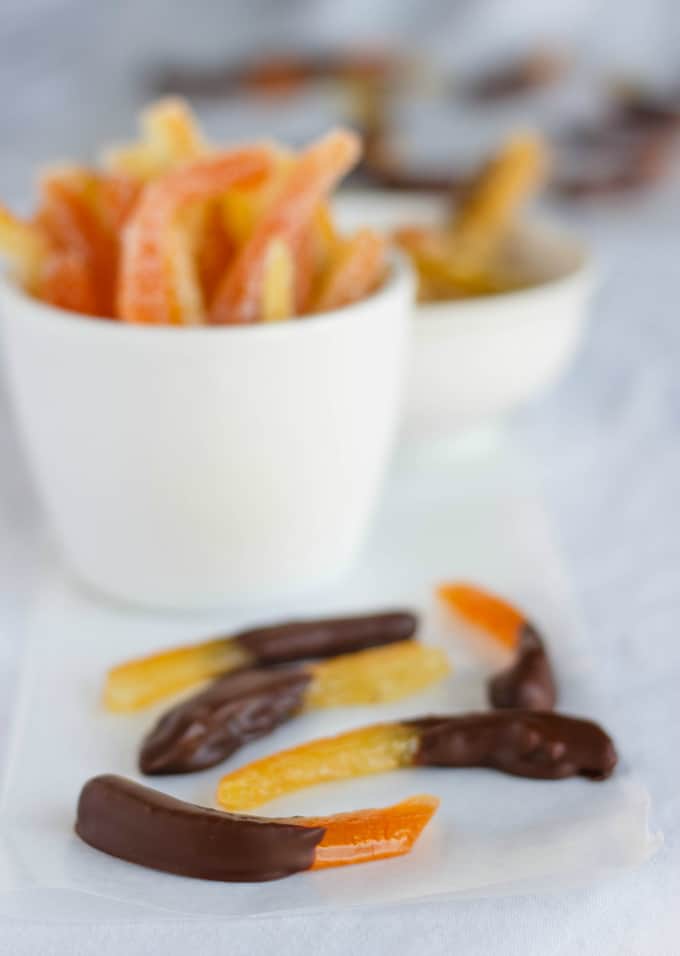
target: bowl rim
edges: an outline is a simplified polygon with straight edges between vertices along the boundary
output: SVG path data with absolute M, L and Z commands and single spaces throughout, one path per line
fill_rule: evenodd
M 40 300 L 24 290 L 4 270 L 0 270 L 0 321 L 8 304 L 18 301 L 31 316 L 22 315 L 22 321 L 48 322 L 56 329 L 84 330 L 86 334 L 94 336 L 110 336 L 120 339 L 130 336 L 140 339 L 149 336 L 158 339 L 179 341 L 183 337 L 194 340 L 230 335 L 257 338 L 264 335 L 268 340 L 336 327 L 339 320 L 346 321 L 356 318 L 365 321 L 367 312 L 376 312 L 383 301 L 404 290 L 411 300 L 411 309 L 415 304 L 415 275 L 409 260 L 401 251 L 388 247 L 388 274 L 377 289 L 363 298 L 339 308 L 306 316 L 292 316 L 283 320 L 269 323 L 177 325 L 136 323 L 85 314 L 61 308 Z

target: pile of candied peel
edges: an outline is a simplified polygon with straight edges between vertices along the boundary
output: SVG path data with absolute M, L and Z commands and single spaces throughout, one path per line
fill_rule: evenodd
M 381 283 L 385 270 L 385 240 L 367 228 L 347 237 L 338 234 L 329 205 L 330 193 L 358 161 L 361 149 L 358 137 L 348 130 L 336 129 L 298 153 L 277 144 L 260 143 L 221 150 L 206 141 L 188 107 L 180 100 L 167 98 L 150 107 L 141 116 L 139 141 L 106 151 L 99 168 L 72 165 L 49 169 L 40 179 L 40 201 L 33 217 L 24 221 L 0 206 L 0 250 L 11 262 L 14 276 L 30 294 L 55 306 L 80 313 L 136 323 L 167 325 L 234 324 L 269 322 L 336 309 L 367 296 Z

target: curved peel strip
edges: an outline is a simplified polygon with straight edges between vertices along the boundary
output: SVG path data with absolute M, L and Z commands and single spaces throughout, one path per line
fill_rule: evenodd
M 305 693 L 305 709 L 377 704 L 397 700 L 419 691 L 444 678 L 451 671 L 448 658 L 444 650 L 409 640 L 340 656 L 311 666 L 313 678 Z
M 131 712 L 147 706 L 169 695 L 189 688 L 200 682 L 232 670 L 249 665 L 253 660 L 246 650 L 228 638 L 220 638 L 197 644 L 188 645 L 124 663 L 109 670 L 104 690 L 104 705 L 109 710 L 117 712 Z
M 206 149 L 205 140 L 188 105 L 181 98 L 168 97 L 158 101 L 142 112 L 140 119 L 141 138 L 136 142 L 106 150 L 103 159 L 104 165 L 114 173 L 121 173 L 143 181 L 151 179 L 164 173 L 181 163 L 202 154 Z
M 284 240 L 277 238 L 272 240 L 266 253 L 263 279 L 261 317 L 263 322 L 274 322 L 287 319 L 294 315 L 295 311 L 294 280 L 294 268 L 290 248 Z
M 97 310 L 97 297 L 92 275 L 84 258 L 77 253 L 66 251 L 55 251 L 48 255 L 43 268 L 38 291 L 43 300 L 57 307 L 85 314 L 94 314 Z
M 102 219 L 117 236 L 126 224 L 135 207 L 141 193 L 142 185 L 135 178 L 122 174 L 112 173 L 108 174 L 101 174 L 99 181 L 99 187 L 97 199 Z
M 202 680 L 255 664 L 268 665 L 339 656 L 372 647 L 402 642 L 413 636 L 417 626 L 417 617 L 409 610 L 394 610 L 371 614 L 362 614 L 341 618 L 303 619 L 248 629 L 230 637 L 224 637 L 162 651 L 124 663 L 109 671 L 104 695 L 106 706 L 115 711 L 133 711 L 173 693 L 187 688 Z
M 463 258 L 455 241 L 450 234 L 442 230 L 422 227 L 404 227 L 394 232 L 394 239 L 411 258 L 418 274 L 419 282 L 418 301 L 433 301 L 487 294 L 499 291 L 499 287 L 486 262 L 469 257 Z
M 272 755 L 251 763 L 221 778 L 218 786 L 217 800 L 224 809 L 232 811 L 250 810 L 286 794 L 318 784 L 370 774 L 384 772 L 411 765 L 419 743 L 419 729 L 397 723 L 384 723 L 362 728 L 332 737 L 322 738 Z
M 335 130 L 305 150 L 294 165 L 272 205 L 263 215 L 218 289 L 211 312 L 211 321 L 218 323 L 247 323 L 257 321 L 260 317 L 262 286 L 267 251 L 272 240 L 277 237 L 292 242 L 298 233 L 309 221 L 316 207 L 358 160 L 360 149 L 358 136 L 346 130 Z
M 88 273 L 96 301 L 90 312 L 101 316 L 112 317 L 114 313 L 114 289 L 119 250 L 117 237 L 103 222 L 98 208 L 99 180 L 97 175 L 78 166 L 50 172 L 44 176 L 41 183 L 42 203 L 38 215 L 39 222 L 55 247 L 60 250 L 79 257 Z
M 319 290 L 313 301 L 312 310 L 321 312 L 336 309 L 366 296 L 378 286 L 384 274 L 385 266 L 386 240 L 372 229 L 362 229 L 353 237 L 341 245 L 332 261 L 323 279 Z
M 452 224 L 452 236 L 464 255 L 477 260 L 487 254 L 521 206 L 542 181 L 547 165 L 547 152 L 542 140 L 535 135 L 525 134 L 512 137 L 484 167 L 456 212 Z
M 184 230 L 180 233 L 176 228 L 179 214 L 192 204 L 213 198 L 239 182 L 256 180 L 267 173 L 270 166 L 270 152 L 266 148 L 255 147 L 248 149 L 236 150 L 199 159 L 147 186 L 125 231 L 119 290 L 119 313 L 125 321 L 156 324 L 184 324 L 196 320 L 197 303 L 203 299 L 194 267 L 189 268 L 188 240 Z
M 74 832 L 95 849 L 128 862 L 187 877 L 229 882 L 259 882 L 281 878 L 304 871 L 364 862 L 408 853 L 439 804 L 436 798 L 421 795 L 387 808 L 362 810 L 319 818 L 296 817 L 279 819 L 224 813 L 179 800 L 123 777 L 107 774 L 90 779 L 81 789 Z
M 435 797 L 428 795 L 418 795 L 388 807 L 360 810 L 323 817 L 306 817 L 299 820 L 304 826 L 324 827 L 324 836 L 315 851 L 313 870 L 373 861 L 408 853 L 438 808 L 440 801 Z
M 489 633 L 501 643 L 512 649 L 516 648 L 522 629 L 527 622 L 525 617 L 520 611 L 504 600 L 478 587 L 461 582 L 440 585 L 437 589 L 437 596 L 449 608 L 458 614 L 468 623 Z
M 20 281 L 30 292 L 36 288 L 49 246 L 46 238 L 40 228 L 35 224 L 21 220 L 0 204 L 0 252 L 11 260 Z
M 430 685 L 448 673 L 448 661 L 443 651 L 410 641 L 403 641 L 386 647 L 355 652 L 313 664 L 289 667 L 250 667 L 224 675 L 165 712 L 145 738 L 139 754 L 139 766 L 144 774 L 190 773 L 213 766 L 228 758 L 242 746 L 267 734 L 304 710 L 345 706 L 369 705 L 399 699 Z

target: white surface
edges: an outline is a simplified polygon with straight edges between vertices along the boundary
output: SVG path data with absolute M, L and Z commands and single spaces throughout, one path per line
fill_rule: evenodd
M 582 340 L 596 279 L 596 266 L 583 244 L 560 228 L 536 221 L 516 229 L 508 241 L 506 255 L 512 265 L 511 276 L 521 276 L 529 287 L 511 292 L 455 301 L 420 304 L 415 309 L 401 432 L 408 440 L 448 436 L 494 423 L 556 383 L 566 370 Z M 354 229 L 361 223 L 389 231 L 397 226 L 430 224 L 441 220 L 446 205 L 426 196 L 372 190 L 343 197 L 336 204 L 341 222 Z
M 8 890 L 33 885 L 74 889 L 165 910 L 167 915 L 256 916 L 280 912 L 332 912 L 338 908 L 420 900 L 523 893 L 594 881 L 643 861 L 656 846 L 647 830 L 647 793 L 632 774 L 623 744 L 618 772 L 602 785 L 579 779 L 550 783 L 516 779 L 483 770 L 445 772 L 423 768 L 312 788 L 269 803 L 263 813 L 274 816 L 316 815 L 387 804 L 417 793 L 432 792 L 441 798 L 441 807 L 414 851 L 401 860 L 300 876 L 263 885 L 221 885 L 160 874 L 111 859 L 82 844 L 72 833 L 74 809 L 82 782 L 103 771 L 135 776 L 139 741 L 168 704 L 129 718 L 103 713 L 99 702 L 103 676 L 110 664 L 206 633 L 226 633 L 275 617 L 405 605 L 428 611 L 435 582 L 455 578 L 479 581 L 519 600 L 549 639 L 560 687 L 560 704 L 564 712 L 588 716 L 599 708 L 591 687 L 592 653 L 584 642 L 544 512 L 527 475 L 506 451 L 473 460 L 443 452 L 410 457 L 395 469 L 361 562 L 344 583 L 302 604 L 256 606 L 233 613 L 180 619 L 118 609 L 89 599 L 58 579 L 45 578 L 29 619 L 31 647 L 0 822 L 7 852 Z M 226 765 L 199 774 L 165 778 L 150 783 L 191 802 L 212 805 L 219 777 L 228 769 L 307 740 L 386 719 L 487 708 L 485 682 L 490 671 L 505 664 L 504 654 L 484 654 L 484 641 L 476 652 L 454 622 L 435 612 L 423 620 L 420 637 L 450 647 L 455 674 L 429 691 L 391 705 L 320 711 L 289 722 L 264 739 L 239 751 Z M 56 710 L 49 689 L 59 683 L 62 701 Z M 498 548 L 498 528 L 504 528 L 504 548 Z
M 70 893 L 61 894 L 60 911 L 66 925 L 43 923 L 43 901 L 38 895 L 26 913 L 34 923 L 0 923 L 0 953 L 78 956 L 92 952 L 184 956 L 185 952 L 251 954 L 411 954 L 424 948 L 434 956 L 459 952 L 472 956 L 567 956 L 677 956 L 680 927 L 680 805 L 678 794 L 680 740 L 677 701 L 680 649 L 677 632 L 680 559 L 677 490 L 680 485 L 680 437 L 677 362 L 680 353 L 678 195 L 666 194 L 579 220 L 611 266 L 608 285 L 600 297 L 589 336 L 570 375 L 554 393 L 517 419 L 508 437 L 534 457 L 552 517 L 557 526 L 593 655 L 600 716 L 625 747 L 627 758 L 652 791 L 655 824 L 665 831 L 666 845 L 652 862 L 626 876 L 590 888 L 537 897 L 384 907 L 368 912 L 221 922 L 212 920 L 91 925 Z M 4 727 L 11 713 L 19 657 L 25 641 L 24 605 L 36 582 L 44 554 L 41 525 L 4 405 L 0 406 L 0 568 L 3 596 L 0 606 L 0 650 L 3 662 L 0 704 Z M 88 916 L 104 915 L 90 902 Z
M 355 557 L 372 512 L 396 431 L 413 286 L 407 263 L 395 257 L 392 275 L 377 293 L 342 310 L 306 320 L 283 322 L 274 327 L 146 328 L 77 317 L 30 299 L 7 282 L 1 284 L 2 328 L 12 395 L 35 479 L 68 560 L 81 578 L 101 592 L 141 604 L 178 608 L 216 606 L 308 589 L 342 573 Z

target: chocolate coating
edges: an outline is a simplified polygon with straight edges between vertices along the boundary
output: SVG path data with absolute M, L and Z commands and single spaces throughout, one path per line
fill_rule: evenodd
M 268 733 L 300 709 L 306 688 L 311 679 L 311 673 L 302 666 L 275 669 L 255 668 L 234 672 L 216 680 L 205 689 L 173 707 L 164 714 L 143 741 L 139 757 L 139 769 L 149 775 L 192 772 L 213 766 L 226 758 L 241 746 Z
M 543 642 L 539 634 L 531 624 L 527 622 L 523 626 L 519 639 L 516 657 L 510 666 L 493 677 L 488 684 L 489 699 L 493 707 L 544 711 L 553 710 L 557 697 L 556 687 L 551 665 Z
M 306 827 L 287 822 L 221 812 L 186 803 L 117 775 L 102 775 L 89 780 L 83 787 L 79 799 L 75 831 L 90 846 L 116 857 L 151 868 L 190 877 L 229 882 L 256 882 L 277 879 L 309 868 L 314 861 L 315 851 L 325 832 L 323 827 Z
M 311 658 L 329 657 L 404 640 L 413 636 L 417 626 L 417 617 L 407 610 L 375 614 L 333 619 L 303 620 L 249 630 L 236 636 L 235 640 L 254 657 L 258 664 L 270 665 Z
M 543 779 L 559 779 L 579 775 L 595 780 L 603 780 L 611 774 L 617 762 L 617 756 L 612 740 L 596 723 L 550 712 L 508 710 L 455 716 L 433 716 L 403 722 L 408 726 L 417 727 L 421 732 L 420 742 L 414 758 L 414 764 L 453 767 L 487 767 L 518 776 Z

